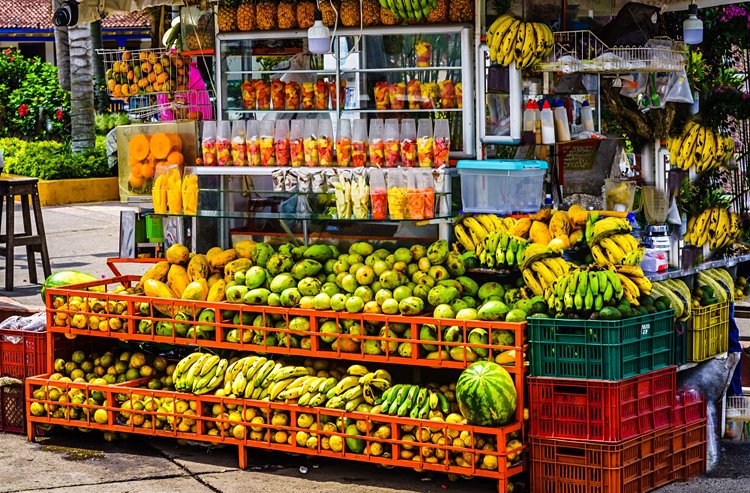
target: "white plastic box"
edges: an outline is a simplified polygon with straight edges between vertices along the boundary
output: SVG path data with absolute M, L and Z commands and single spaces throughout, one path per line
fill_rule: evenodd
M 517 213 L 529 213 L 538 211 L 543 201 L 543 185 L 548 163 L 538 160 L 460 160 L 457 165 L 461 181 L 462 208 L 463 212 L 506 214 Z

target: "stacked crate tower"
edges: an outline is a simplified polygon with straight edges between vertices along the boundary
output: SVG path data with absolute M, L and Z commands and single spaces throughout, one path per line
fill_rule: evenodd
M 532 491 L 548 493 L 644 492 L 700 474 L 705 470 L 706 436 L 705 403 L 695 391 L 676 392 L 676 380 L 674 322 L 673 312 L 669 310 L 615 321 L 532 318 L 528 320 L 532 377 L 528 378 L 530 418 L 530 471 Z

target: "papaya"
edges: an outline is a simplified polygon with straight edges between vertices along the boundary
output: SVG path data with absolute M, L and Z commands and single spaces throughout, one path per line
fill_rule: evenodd
M 207 282 L 209 289 L 215 284 L 219 281 L 223 281 L 223 276 L 220 274 L 216 273 L 207 278 Z
M 232 249 L 228 249 L 207 258 L 211 271 L 219 273 L 223 272 L 226 265 L 238 258 L 236 250 Z
M 190 261 L 188 265 L 187 270 L 188 275 L 191 282 L 201 279 L 208 279 L 210 272 L 210 268 L 205 256 L 198 254 L 193 257 Z
M 205 301 L 209 293 L 209 290 L 205 279 L 201 279 L 189 283 L 182 294 L 182 299 L 197 301 Z
M 236 273 L 248 270 L 252 266 L 252 262 L 248 259 L 243 258 L 239 258 L 228 263 L 224 267 L 224 280 L 228 282 L 234 279 Z
M 165 255 L 167 260 L 170 264 L 187 264 L 189 260 L 189 252 L 188 248 L 183 245 L 179 244 L 174 244 L 168 248 Z
M 237 242 L 234 246 L 239 258 L 250 259 L 252 254 L 253 249 L 255 242 L 248 240 L 244 240 Z
M 170 140 L 172 145 L 172 149 L 178 152 L 182 152 L 182 140 L 178 134 L 174 133 L 170 133 L 166 135 L 168 136 Z
M 191 282 L 186 269 L 180 265 L 174 264 L 169 269 L 167 280 L 167 284 L 178 297 L 181 297 L 186 288 Z
M 169 262 L 165 261 L 160 261 L 148 269 L 141 277 L 139 284 L 143 285 L 147 279 L 154 279 L 163 282 L 167 282 L 167 275 L 169 271 L 170 266 Z
M 226 282 L 222 279 L 218 279 L 209 289 L 208 294 L 206 300 L 209 302 L 219 302 L 224 301 L 225 297 Z
M 156 298 L 171 299 L 178 298 L 172 290 L 163 282 L 153 279 L 148 279 L 144 284 L 144 294 L 149 297 Z M 153 308 L 167 316 L 173 316 L 173 306 L 165 303 L 153 303 Z

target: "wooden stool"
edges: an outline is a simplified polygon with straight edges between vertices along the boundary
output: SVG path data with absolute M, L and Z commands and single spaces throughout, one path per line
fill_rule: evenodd
M 51 270 L 39 197 L 36 178 L 21 178 L 17 179 L 0 179 L 0 231 L 2 231 L 2 216 L 4 203 L 6 208 L 6 234 L 0 234 L 0 255 L 5 255 L 5 287 L 6 291 L 12 291 L 14 287 L 14 275 L 13 268 L 15 247 L 26 246 L 30 281 L 35 284 L 38 282 L 36 268 L 35 252 L 39 252 L 41 256 L 45 278 L 51 275 Z M 14 196 L 20 196 L 24 230 L 22 234 L 15 234 L 14 205 Z M 29 199 L 30 197 L 33 204 L 37 234 L 32 234 Z

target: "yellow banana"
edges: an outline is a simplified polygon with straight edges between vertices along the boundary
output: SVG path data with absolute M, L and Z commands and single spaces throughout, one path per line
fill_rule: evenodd
M 473 217 L 484 227 L 488 234 L 496 230 L 495 224 L 492 220 L 489 214 L 480 214 Z
M 539 275 L 540 283 L 543 279 L 544 283 L 542 283 L 543 287 L 545 282 L 549 286 L 555 281 L 556 277 L 552 270 L 547 267 L 542 261 L 536 261 L 531 264 L 531 269 Z
M 522 275 L 527 287 L 529 287 L 534 294 L 535 295 L 541 295 L 544 293 L 544 289 L 540 283 L 535 277 L 532 269 L 526 269 L 522 271 Z
M 463 223 L 469 230 L 472 235 L 472 240 L 475 236 L 479 240 L 474 242 L 475 244 L 485 238 L 489 233 L 479 221 L 473 217 L 464 218 Z
M 564 276 L 566 273 L 561 265 L 557 262 L 557 258 L 549 257 L 536 262 L 542 262 L 548 269 L 554 273 L 554 276 L 558 278 Z
M 461 224 L 456 224 L 454 227 L 454 233 L 457 239 L 467 252 L 474 252 L 476 247 L 470 236 Z

